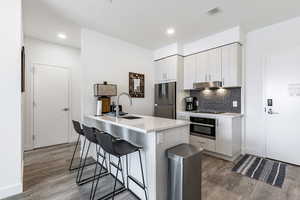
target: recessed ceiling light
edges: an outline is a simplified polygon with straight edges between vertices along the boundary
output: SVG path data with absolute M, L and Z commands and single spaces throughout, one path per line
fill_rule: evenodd
M 166 30 L 166 34 L 169 35 L 174 35 L 175 33 L 175 29 L 173 28 L 169 28 Z
M 66 39 L 67 38 L 66 34 L 62 33 L 58 33 L 57 36 L 58 38 L 62 39 Z

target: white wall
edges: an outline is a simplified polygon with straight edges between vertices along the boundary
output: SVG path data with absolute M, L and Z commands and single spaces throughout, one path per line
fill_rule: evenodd
M 81 78 L 80 57 L 80 49 L 65 46 L 54 44 L 36 39 L 29 37 L 25 37 L 26 63 L 26 95 L 25 120 L 24 146 L 26 150 L 33 148 L 32 138 L 33 132 L 33 109 L 32 105 L 33 99 L 33 80 L 32 67 L 36 64 L 43 64 L 56 66 L 69 67 L 71 74 L 71 92 L 70 96 L 71 102 L 71 119 L 80 120 L 81 118 L 81 81 L 80 76 Z M 71 133 L 69 137 L 70 142 L 74 141 L 76 137 L 73 127 L 70 121 L 70 129 Z
M 10 0 L 6 1 L 1 1 L 0 10 L 0 24 L 2 24 L 0 31 L 1 35 L 0 40 L 0 91 L 1 95 L 0 102 L 0 109 L 1 113 L 0 118 L 0 130 L 1 134 L 0 145 L 0 156 L 1 160 L 0 169 L 0 199 L 22 192 L 22 160 L 21 137 L 21 87 L 20 89 L 21 80 L 20 76 L 21 72 L 21 46 L 22 42 L 21 17 L 21 1 L 17 0 Z
M 183 49 L 182 45 L 181 45 L 177 43 L 172 43 L 174 44 L 171 44 L 167 46 L 160 48 L 154 51 L 153 56 L 154 56 L 154 60 L 156 60 L 173 55 L 179 54 L 177 55 L 183 55 Z
M 87 29 L 82 29 L 82 47 L 81 56 L 83 76 L 83 114 L 87 115 L 90 114 L 95 114 L 96 103 L 96 99 L 93 95 L 93 83 L 101 83 L 106 80 L 109 83 L 118 85 L 118 93 L 124 92 L 128 92 L 129 78 L 128 79 L 129 72 L 133 72 L 145 74 L 145 98 L 133 98 L 133 106 L 130 107 L 127 97 L 121 97 L 121 103 L 124 107 L 124 111 L 132 113 L 151 115 L 153 114 L 154 100 L 154 68 L 152 60 L 153 56 L 152 51 L 142 48 L 115 38 L 98 33 Z
M 203 51 L 209 49 L 213 48 L 232 43 L 237 42 L 243 42 L 243 34 L 240 27 L 238 26 L 222 32 L 200 39 L 200 40 L 189 43 L 183 45 L 183 50 L 184 56 Z
M 237 42 L 243 43 L 245 39 L 244 40 L 244 35 L 245 35 L 241 28 L 238 26 L 233 28 L 232 28 L 200 39 L 189 43 L 183 44 L 176 43 L 165 46 L 155 50 L 153 53 L 154 60 L 177 54 L 182 55 L 184 56 L 214 48 L 224 45 L 232 43 Z
M 245 74 L 246 76 L 245 80 L 246 86 L 246 104 L 245 109 L 246 113 L 246 152 L 263 156 L 266 154 L 266 137 L 264 133 L 264 115 L 263 108 L 264 110 L 263 97 L 263 66 L 265 57 L 275 51 L 280 51 L 298 46 L 300 45 L 300 17 L 298 17 L 287 21 L 270 26 L 248 33 L 246 40 L 246 70 Z

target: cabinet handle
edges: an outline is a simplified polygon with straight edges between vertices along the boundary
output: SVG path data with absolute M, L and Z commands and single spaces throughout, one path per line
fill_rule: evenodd
M 209 74 L 209 81 L 211 81 L 211 74 Z
M 224 76 L 222 79 L 222 86 L 224 86 L 224 81 L 225 83 L 224 78 Z
M 207 82 L 207 74 L 205 74 L 205 82 Z

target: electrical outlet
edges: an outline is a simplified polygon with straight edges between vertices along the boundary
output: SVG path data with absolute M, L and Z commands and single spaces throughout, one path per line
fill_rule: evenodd
M 233 107 L 237 108 L 235 107 L 238 107 L 238 102 L 237 101 L 233 101 L 233 105 L 232 103 Z

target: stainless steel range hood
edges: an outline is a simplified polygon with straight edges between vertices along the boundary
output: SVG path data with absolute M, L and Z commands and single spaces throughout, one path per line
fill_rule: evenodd
M 210 88 L 214 89 L 212 88 L 218 88 L 222 87 L 222 82 L 220 81 L 215 81 L 213 82 L 202 82 L 194 83 L 193 86 L 194 89 L 199 89 Z

